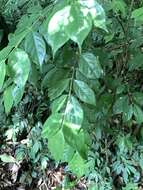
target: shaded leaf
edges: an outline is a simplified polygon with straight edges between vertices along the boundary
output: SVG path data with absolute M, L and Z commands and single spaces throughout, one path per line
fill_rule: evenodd
M 28 78 L 30 70 L 30 61 L 27 54 L 26 53 L 26 52 L 20 49 L 16 49 L 15 51 L 10 54 L 8 61 L 8 72 L 10 76 L 13 80 L 15 84 L 21 88 L 24 87 L 25 84 Z
M 74 80 L 74 90 L 79 99 L 86 103 L 93 105 L 97 104 L 96 103 L 96 100 L 94 92 L 85 82 L 77 80 Z
M 11 86 L 7 88 L 4 92 L 3 96 L 4 102 L 5 112 L 8 113 L 9 113 L 12 107 L 13 103 L 14 102 L 12 93 L 13 89 L 13 86 Z
M 69 79 L 66 79 L 58 81 L 57 82 L 54 86 L 49 87 L 49 93 L 48 94 L 51 100 L 52 100 L 58 97 L 59 96 L 68 88 L 69 84 Z
M 6 73 L 6 68 L 5 61 L 1 61 L 0 64 L 0 90 L 2 88 L 4 81 Z
M 139 122 L 139 124 L 143 122 L 143 112 L 139 106 L 135 104 L 134 105 L 133 109 L 135 118 L 137 122 L 138 124 Z

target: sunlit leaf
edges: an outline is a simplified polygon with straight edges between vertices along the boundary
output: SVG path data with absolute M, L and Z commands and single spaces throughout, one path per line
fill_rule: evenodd
M 80 49 L 81 49 L 82 44 L 85 38 L 86 38 L 92 27 L 92 22 L 90 17 L 88 13 L 84 12 L 82 12 L 79 5 L 77 4 L 76 4 L 71 7 L 70 12 L 68 23 L 65 27 L 65 30 L 71 40 L 72 40 L 78 44 Z
M 61 114 L 55 113 L 57 114 L 52 114 L 45 122 L 43 127 L 42 136 L 45 138 L 49 138 L 54 136 L 60 129 L 62 125 L 62 122 L 63 118 L 62 114 Z
M 77 130 L 80 129 L 81 126 L 83 121 L 83 112 L 82 108 L 77 99 L 73 96 L 72 95 L 68 101 L 65 113 L 65 123 L 69 124 L 70 125 Z
M 30 32 L 26 38 L 25 39 L 25 50 L 31 57 L 33 61 L 34 62 L 36 63 L 41 67 L 44 61 L 46 54 L 46 46 L 44 41 L 41 35 L 37 32 Z
M 27 54 L 26 53 L 26 52 L 20 49 L 16 49 L 13 53 L 10 54 L 8 61 L 8 72 L 10 76 L 13 80 L 15 84 L 21 88 L 22 86 L 23 88 L 28 78 L 30 70 L 30 61 Z
M 68 6 L 67 6 L 62 9 L 58 11 L 53 15 L 48 24 L 48 42 L 51 46 L 53 51 L 54 56 L 55 55 L 56 51 L 66 43 L 69 39 L 68 35 L 65 32 L 65 25 L 67 25 L 69 16 L 70 16 L 70 8 L 72 7 Z
M 64 136 L 62 132 L 63 131 L 59 131 L 59 132 L 54 135 L 54 136 L 49 138 L 48 141 L 48 147 L 51 153 L 55 160 L 59 161 L 60 160 L 63 158 L 64 149 L 64 145 L 65 141 L 64 140 Z
M 70 170 L 78 176 L 76 177 L 82 177 L 80 176 L 84 175 L 86 167 L 85 162 L 81 156 L 77 153 L 75 153 L 72 159 L 69 163 L 69 165 L 68 165 Z
M 84 0 L 80 0 L 81 5 L 84 7 L 83 11 L 88 11 L 90 14 L 93 20 L 94 25 L 99 28 L 104 29 L 106 31 L 107 31 L 106 24 L 106 19 L 104 10 L 100 4 L 95 0 L 86 1 Z

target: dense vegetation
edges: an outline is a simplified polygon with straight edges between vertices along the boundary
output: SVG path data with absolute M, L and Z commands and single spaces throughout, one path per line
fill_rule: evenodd
M 0 189 L 16 189 L 20 188 L 29 189 L 78 189 L 101 190 L 141 190 L 143 185 L 143 78 L 143 52 L 143 1 L 127 0 L 48 0 L 0 0 L 0 124 Z

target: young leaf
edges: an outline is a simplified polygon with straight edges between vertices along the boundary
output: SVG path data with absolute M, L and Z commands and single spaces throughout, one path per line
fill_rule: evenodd
M 73 87 L 75 92 L 79 99 L 86 103 L 93 105 L 97 104 L 96 103 L 96 100 L 94 92 L 85 82 L 77 80 L 74 80 L 74 84 Z
M 8 73 L 13 80 L 15 84 L 21 88 L 24 87 L 25 84 L 28 78 L 30 70 L 30 61 L 27 54 L 26 53 L 26 52 L 20 49 L 16 49 L 15 51 L 10 54 L 8 61 Z
M 12 93 L 13 89 L 13 86 L 11 86 L 7 88 L 4 92 L 3 96 L 4 102 L 5 112 L 8 113 L 9 113 L 12 107 L 13 103 L 14 102 Z
M 62 159 L 63 158 L 64 148 L 65 141 L 64 140 L 64 136 L 62 132 L 63 131 L 60 131 L 53 136 L 54 137 L 49 138 L 48 143 L 48 147 L 52 155 L 56 161 L 58 161 Z
M 31 57 L 33 61 L 34 62 L 40 66 L 41 67 L 45 58 L 46 54 L 46 46 L 44 41 L 42 37 L 38 32 L 33 32 L 33 31 L 29 33 L 27 37 L 26 35 L 25 42 L 25 51 L 30 54 Z
M 80 72 L 84 74 L 87 78 L 92 79 L 96 79 L 100 77 L 103 72 L 101 66 L 100 66 L 98 58 L 96 57 L 91 53 L 85 53 L 81 55 L 79 63 L 79 68 Z
M 4 82 L 6 71 L 5 61 L 1 61 L 0 64 L 0 90 L 2 87 Z

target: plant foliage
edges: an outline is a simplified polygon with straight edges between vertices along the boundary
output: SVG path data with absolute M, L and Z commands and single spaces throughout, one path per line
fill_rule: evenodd
M 46 169 L 48 159 L 54 159 L 56 163 L 67 163 L 66 170 L 72 172 L 79 178 L 84 175 L 87 178 L 89 189 L 100 190 L 116 188 L 126 190 L 137 189 L 141 183 L 143 166 L 143 153 L 142 149 L 143 135 L 142 125 L 143 121 L 143 103 L 142 72 L 143 68 L 142 61 L 142 48 L 143 40 L 142 36 L 143 6 L 142 2 L 118 0 L 113 1 L 79 0 L 59 0 L 51 3 L 50 5 L 37 3 L 26 10 L 16 26 L 15 32 L 9 34 L 7 46 L 0 51 L 0 88 L 1 98 L 0 102 L 7 125 L 3 127 L 4 132 L 7 140 L 18 141 L 19 134 L 23 132 L 26 134 L 26 143 L 20 143 L 16 151 L 15 157 L 4 154 L 0 156 L 1 160 L 5 162 L 17 162 L 27 156 L 34 163 L 38 162 L 42 169 Z

